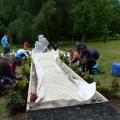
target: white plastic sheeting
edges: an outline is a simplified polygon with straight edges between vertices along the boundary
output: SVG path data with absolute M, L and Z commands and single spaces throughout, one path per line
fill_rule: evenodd
M 33 62 L 34 62 L 37 75 L 37 92 L 38 98 L 35 102 L 35 106 L 32 103 L 32 106 L 33 110 L 36 106 L 36 108 L 52 108 L 64 106 L 69 106 L 74 105 L 91 100 L 94 95 L 95 95 L 96 89 L 96 85 L 95 83 L 89 84 L 82 79 L 83 78 L 77 79 L 73 78 L 69 70 L 68 69 L 69 74 L 67 74 L 64 70 L 66 69 L 67 72 L 67 68 L 63 65 L 62 65 L 58 59 L 58 55 L 55 51 L 51 51 L 51 52 L 44 53 L 40 53 L 32 52 L 32 54 Z M 70 77 L 71 75 L 72 77 Z
M 39 35 L 38 37 L 38 41 L 35 42 L 35 47 L 32 51 L 36 52 L 34 53 L 39 52 L 45 52 L 46 51 L 49 44 L 48 39 L 47 41 L 47 37 L 46 39 L 43 35 Z
M 95 94 L 96 88 L 96 83 L 94 82 L 90 84 L 87 84 L 86 82 L 86 84 L 81 81 L 77 79 L 73 79 L 74 83 L 78 86 L 79 95 L 80 95 L 83 101 L 87 101 L 91 99 Z

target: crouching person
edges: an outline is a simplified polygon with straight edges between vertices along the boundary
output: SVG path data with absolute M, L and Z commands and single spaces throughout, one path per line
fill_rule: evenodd
M 96 49 L 92 48 L 88 48 L 87 51 L 87 55 L 86 56 L 87 60 L 86 65 L 87 70 L 89 70 L 89 74 L 94 74 L 93 67 L 96 63 L 96 62 L 99 58 L 100 54 L 99 53 Z
M 1 85 L 0 86 L 6 88 L 14 88 L 15 87 L 17 82 L 16 83 L 16 78 L 14 74 L 12 72 L 11 67 L 8 61 L 9 60 L 4 59 L 0 59 L 0 83 Z
M 21 61 L 23 65 L 24 63 L 23 61 L 25 60 L 25 64 L 29 58 L 30 59 L 31 56 L 30 51 L 22 49 L 20 49 L 16 52 L 15 59 Z
M 75 63 L 79 64 L 80 58 L 80 54 L 78 52 L 71 50 L 69 52 L 69 62 L 70 64 Z

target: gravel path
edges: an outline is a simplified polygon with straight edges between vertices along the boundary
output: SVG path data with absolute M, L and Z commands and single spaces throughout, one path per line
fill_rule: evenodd
M 28 120 L 120 120 L 120 112 L 119 114 L 116 110 L 111 107 L 106 103 L 99 103 L 101 104 L 97 104 L 87 105 L 77 106 L 62 108 L 50 109 L 34 111 L 33 112 L 31 111 L 28 112 Z

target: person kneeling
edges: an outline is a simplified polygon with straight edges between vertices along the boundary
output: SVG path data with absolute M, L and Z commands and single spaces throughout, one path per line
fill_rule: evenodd
M 11 67 L 8 61 L 4 59 L 0 59 L 0 81 L 1 85 L 5 87 L 6 88 L 14 88 L 15 87 L 17 82 L 16 83 L 16 78 L 14 74 L 12 73 L 11 68 Z
M 69 62 L 70 64 L 75 63 L 79 64 L 80 56 L 80 54 L 78 52 L 71 50 L 69 52 Z

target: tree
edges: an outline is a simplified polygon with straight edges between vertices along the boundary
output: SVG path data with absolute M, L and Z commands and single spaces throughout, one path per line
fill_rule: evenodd
M 75 6 L 74 11 L 74 30 L 76 34 L 80 34 L 82 37 L 83 42 L 87 36 L 88 35 L 90 34 L 96 36 L 97 34 L 97 38 L 99 36 L 103 36 L 107 33 L 109 32 L 108 25 L 110 24 L 108 24 L 110 20 L 112 15 L 111 10 L 111 5 L 109 0 L 82 0 L 77 4 L 79 5 Z
M 92 7 L 90 1 L 91 0 L 82 0 L 75 6 L 74 11 L 74 31 L 76 34 L 80 34 L 81 37 L 82 35 L 82 41 L 85 41 L 87 35 L 91 29 L 92 25 L 93 17 L 91 15 L 92 11 Z
M 64 36 L 63 39 L 64 37 L 69 38 L 73 36 L 73 11 L 72 13 L 73 5 L 73 0 L 72 1 L 70 0 L 55 0 L 56 4 L 57 14 L 56 15 L 58 16 L 60 23 L 59 21 L 60 25 L 60 30 L 61 36 Z
M 0 0 L 0 32 L 3 33 L 6 31 L 9 31 L 16 35 L 17 42 L 22 43 L 24 39 L 29 39 L 31 43 L 35 41 L 38 34 L 44 34 L 49 40 L 54 41 L 63 40 L 67 38 L 67 39 L 71 39 L 73 36 L 76 37 L 82 38 L 83 42 L 86 38 L 90 38 L 105 37 L 111 33 L 112 34 L 120 34 L 120 2 L 119 0 L 11 0 L 13 1 L 7 0 Z
M 39 34 L 43 34 L 50 40 L 55 40 L 55 38 L 57 38 L 59 31 L 59 21 L 56 20 L 58 20 L 56 16 L 56 11 L 55 2 L 53 0 L 49 0 L 51 1 L 46 2 L 42 7 L 39 13 L 35 19 L 33 21 L 32 31 L 33 29 L 32 33 L 35 35 L 32 37 L 36 38 L 34 37 L 37 36 Z
M 112 35 L 116 34 L 120 34 L 120 1 L 118 0 L 110 0 L 111 4 L 111 8 L 112 10 L 111 11 L 112 15 L 111 19 L 109 23 L 109 26 L 108 26 L 110 30 Z
M 32 41 L 31 40 L 31 30 L 30 29 L 31 25 L 32 17 L 28 12 L 24 11 L 23 11 L 20 16 L 20 17 L 11 22 L 8 27 L 8 30 L 11 31 L 12 34 L 16 35 L 17 41 L 12 41 L 18 43 L 22 43 L 26 40 Z

